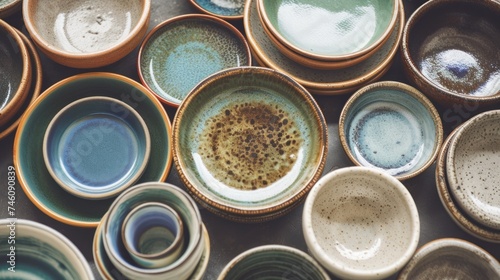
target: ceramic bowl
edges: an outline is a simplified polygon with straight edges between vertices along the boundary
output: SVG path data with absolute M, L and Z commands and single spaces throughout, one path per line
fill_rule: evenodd
M 23 219 L 0 219 L 0 235 L 1 237 L 0 250 L 3 260 L 0 264 L 0 279 L 94 279 L 94 276 L 86 259 L 76 246 L 66 237 L 54 229 L 40 223 Z
M 21 9 L 22 1 L 20 0 L 0 0 L 0 18 L 5 18 L 17 12 Z
M 327 128 L 323 115 L 315 101 L 306 90 L 290 78 L 278 72 L 266 68 L 252 67 L 242 67 L 225 70 L 214 74 L 197 85 L 180 106 L 173 121 L 174 149 L 174 161 L 182 180 L 194 197 L 209 210 L 230 219 L 242 221 L 250 221 L 271 216 L 292 206 L 303 199 L 306 194 L 319 177 L 324 167 L 327 149 Z
M 125 277 L 132 279 L 139 279 L 147 277 L 149 279 L 187 279 L 194 271 L 196 266 L 199 262 L 204 250 L 204 246 L 201 217 L 196 204 L 190 196 L 182 190 L 177 187 L 170 184 L 158 182 L 150 182 L 141 184 L 128 189 L 118 196 L 109 209 L 107 218 L 103 222 L 103 227 L 102 231 L 104 248 L 111 262 Z M 165 204 L 174 209 L 181 218 L 186 232 L 184 237 L 186 241 L 182 252 L 177 259 L 168 265 L 156 268 L 144 268 L 135 263 L 129 255 L 123 243 L 121 235 L 121 228 L 125 218 L 128 213 L 140 205 L 149 202 L 155 202 Z
M 433 163 L 439 151 L 443 138 L 443 129 L 439 114 L 431 102 L 420 92 L 411 86 L 399 82 L 386 81 L 371 84 L 357 91 L 346 103 L 341 113 L 339 121 L 339 136 L 343 147 L 349 158 L 357 165 L 378 168 L 399 179 L 404 180 L 418 175 Z
M 257 5 L 262 25 L 267 27 L 269 37 L 275 37 L 282 45 L 303 56 L 324 61 L 334 61 L 345 60 L 361 56 L 376 48 L 385 41 L 395 26 L 398 16 L 399 0 L 357 1 L 339 1 L 281 0 L 257 0 Z
M 500 264 L 495 258 L 482 248 L 474 244 L 467 241 L 453 238 L 444 238 L 429 242 L 419 249 L 399 275 L 399 280 L 449 279 L 500 279 Z
M 184 228 L 182 220 L 174 209 L 165 204 L 154 202 L 147 202 L 136 207 L 129 212 L 122 223 L 121 235 L 124 246 L 136 263 L 145 268 L 156 268 L 168 265 L 177 259 L 182 252 L 184 240 Z
M 497 195 L 500 190 L 500 175 L 498 172 L 498 163 L 500 163 L 500 148 L 498 140 L 500 139 L 500 110 L 494 110 L 485 112 L 474 117 L 467 122 L 457 131 L 456 135 L 451 142 L 447 155 L 446 165 L 447 177 L 451 192 L 462 209 L 471 217 L 482 224 L 500 231 L 500 197 Z
M 148 165 L 137 183 L 153 181 L 164 181 L 169 173 L 172 161 L 171 144 L 171 133 L 170 122 L 165 110 L 155 96 L 140 84 L 126 77 L 117 74 L 107 73 L 86 73 L 67 78 L 53 85 L 46 90 L 30 105 L 21 119 L 14 141 L 13 161 L 16 168 L 18 182 L 29 199 L 43 212 L 57 220 L 74 226 L 95 227 L 99 222 L 112 203 L 113 199 L 99 200 L 90 200 L 77 197 L 64 190 L 57 184 L 44 166 L 44 160 L 42 154 L 44 134 L 49 123 L 56 114 L 69 103 L 82 98 L 93 96 L 104 96 L 122 100 L 136 110 L 148 125 L 151 139 L 151 150 Z
M 476 108 L 500 104 L 500 61 L 498 51 L 500 43 L 500 27 L 497 22 L 500 15 L 500 2 L 487 0 L 447 0 L 443 1 L 428 1 L 415 11 L 409 19 L 403 34 L 402 47 L 403 63 L 409 79 L 429 97 L 445 106 L 450 107 L 454 104 L 466 105 L 472 108 Z
M 151 143 L 148 127 L 139 114 L 130 106 L 124 102 L 114 98 L 98 96 L 93 96 L 76 100 L 62 108 L 52 119 L 48 125 L 43 140 L 43 155 L 45 164 L 51 176 L 65 190 L 74 195 L 88 199 L 106 199 L 117 195 L 122 191 L 132 185 L 140 178 L 146 167 L 149 159 Z
M 245 0 L 224 0 L 220 1 L 206 0 L 189 0 L 192 5 L 201 11 L 208 14 L 227 20 L 239 20 L 243 18 L 243 15 Z
M 0 50 L 0 61 L 2 61 L 0 68 L 0 74 L 2 78 L 0 81 L 0 126 L 6 125 L 16 114 L 22 106 L 27 98 L 30 89 L 32 76 L 32 69 L 28 47 L 24 43 L 17 30 L 4 21 L 0 20 Z
M 308 195 L 304 205 L 302 220 L 303 234 L 310 253 L 327 269 L 338 277 L 350 279 L 380 279 L 385 278 L 395 273 L 407 263 L 415 251 L 419 240 L 420 230 L 419 217 L 415 203 L 411 195 L 402 183 L 395 178 L 382 171 L 365 167 L 347 167 L 330 172 L 319 180 Z
M 195 85 L 205 78 L 214 73 L 227 68 L 251 65 L 251 54 L 245 38 L 237 29 L 225 21 L 212 16 L 206 15 L 189 14 L 175 17 L 160 24 L 148 34 L 140 49 L 138 61 L 139 76 L 143 84 L 147 87 L 164 103 L 177 107 Z
M 278 48 L 274 45 L 265 32 L 259 18 L 256 0 L 247 0 L 245 7 L 244 25 L 245 33 L 255 59 L 261 65 L 281 72 L 286 74 L 294 79 L 309 90 L 323 94 L 338 94 L 355 91 L 353 89 L 367 84 L 382 73 L 387 70 L 397 52 L 405 20 L 403 4 L 399 2 L 399 16 L 394 29 L 398 32 L 392 32 L 387 40 L 378 51 L 367 59 L 353 66 L 342 69 L 330 70 L 320 70 L 308 67 L 294 61 L 282 54 Z
M 35 0 L 25 0 L 23 4 L 23 17 L 26 27 L 34 42 L 42 52 L 54 61 L 66 66 L 78 68 L 93 68 L 108 65 L 117 61 L 128 54 L 139 45 L 147 31 L 149 23 L 151 0 L 133 1 L 106 0 L 94 2 L 55 0 L 50 2 Z
M 28 38 L 23 34 L 19 31 L 17 31 L 18 34 L 22 39 L 29 52 L 32 70 L 32 76 L 30 88 L 28 92 L 26 99 L 21 107 L 15 115 L 5 124 L 0 126 L 0 140 L 4 138 L 14 132 L 17 128 L 19 124 L 21 116 L 29 105 L 34 102 L 36 98 L 40 95 L 41 91 L 42 83 L 42 68 L 40 59 L 38 54 L 34 46 Z
M 263 245 L 246 251 L 237 256 L 227 264 L 219 275 L 218 280 L 230 279 L 234 280 L 251 279 L 255 280 L 274 279 L 306 279 L 329 280 L 330 278 L 321 266 L 311 257 L 305 253 L 295 248 L 281 245 Z

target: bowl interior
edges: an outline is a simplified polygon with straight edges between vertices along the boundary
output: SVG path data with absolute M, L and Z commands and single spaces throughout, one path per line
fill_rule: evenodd
M 20 51 L 19 41 L 16 40 L 9 31 L 2 26 L 0 26 L 0 61 L 3 61 L 0 65 L 0 74 L 2 78 L 0 81 L 0 117 L 4 112 L 4 110 L 15 97 L 17 95 L 22 93 L 18 92 L 22 79 L 27 78 L 24 73 L 25 61 L 23 57 L 23 52 Z
M 430 2 L 425 5 L 410 19 L 408 27 L 408 44 L 409 54 L 414 65 L 427 81 L 437 87 L 454 93 L 470 95 L 478 97 L 496 95 L 500 93 L 499 87 L 500 79 L 500 67 L 498 47 L 500 43 L 500 28 L 498 21 L 500 14 L 500 3 L 493 1 L 457 1 L 446 1 Z
M 208 13 L 224 18 L 229 18 L 242 17 L 243 13 L 245 0 L 228 0 L 219 1 L 207 0 L 190 0 L 195 6 Z

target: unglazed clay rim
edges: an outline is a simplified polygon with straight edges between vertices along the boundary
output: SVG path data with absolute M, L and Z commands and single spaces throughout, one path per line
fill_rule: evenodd
M 204 20 L 211 21 L 223 28 L 228 29 L 236 38 L 234 39 L 240 42 L 244 47 L 246 51 L 246 55 L 248 60 L 248 66 L 252 66 L 252 55 L 248 44 L 246 39 L 237 28 L 225 21 L 216 17 L 211 15 L 193 14 L 188 14 L 184 15 L 180 15 L 162 22 L 156 26 L 147 34 L 140 47 L 137 60 L 137 67 L 139 78 L 142 84 L 152 93 L 163 103 L 172 107 L 176 108 L 181 104 L 172 101 L 165 98 L 159 94 L 157 94 L 153 88 L 149 86 L 149 85 L 145 79 L 141 65 L 141 61 L 143 57 L 143 53 L 146 52 L 146 47 L 149 43 L 151 38 L 158 32 L 160 32 L 166 26 L 173 23 L 185 20 L 194 19 Z
M 305 196 L 320 177 L 325 165 L 328 146 L 328 140 L 327 125 L 321 110 L 312 96 L 307 91 L 307 90 L 286 75 L 271 69 L 260 67 L 248 66 L 250 67 L 236 67 L 220 71 L 210 76 L 198 84 L 181 104 L 177 111 L 173 121 L 173 158 L 180 178 L 189 191 L 198 202 L 211 208 L 217 209 L 212 213 L 217 213 L 217 210 L 227 213 L 232 216 L 247 216 L 252 219 L 258 219 L 262 216 L 267 217 L 291 207 Z M 245 73 L 255 73 L 280 76 L 287 83 L 297 89 L 296 93 L 300 94 L 303 100 L 309 104 L 312 111 L 315 113 L 314 118 L 321 132 L 319 138 L 322 140 L 319 150 L 321 154 L 318 158 L 317 166 L 306 184 L 285 198 L 268 206 L 249 207 L 240 208 L 223 204 L 212 200 L 204 194 L 204 189 L 197 186 L 193 183 L 187 174 L 187 167 L 181 155 L 180 134 L 179 126 L 183 115 L 189 113 L 186 111 L 189 104 L 205 87 L 209 87 L 212 81 L 225 77 L 244 74 Z
M 310 52 L 296 46 L 283 36 L 274 26 L 271 22 L 265 9 L 264 0 L 257 0 L 257 10 L 261 21 L 265 31 L 269 37 L 274 37 L 284 46 L 298 54 L 303 56 L 322 61 L 340 61 L 359 57 L 379 47 L 389 37 L 393 30 L 397 20 L 399 12 L 399 6 L 402 3 L 398 0 L 390 0 L 393 4 L 392 15 L 388 25 L 384 31 L 376 41 L 362 49 L 351 53 L 340 55 L 323 55 Z
M 355 156 L 349 147 L 347 137 L 345 131 L 346 119 L 349 112 L 352 107 L 357 101 L 359 97 L 365 94 L 368 94 L 374 90 L 387 88 L 388 89 L 394 89 L 411 96 L 421 103 L 426 108 L 434 123 L 436 134 L 436 140 L 434 143 L 433 151 L 431 155 L 421 167 L 411 172 L 395 176 L 399 180 L 403 181 L 414 177 L 420 174 L 433 164 L 441 148 L 444 135 L 442 122 L 439 113 L 430 100 L 417 89 L 403 83 L 392 81 L 383 81 L 370 84 L 360 89 L 349 98 L 342 110 L 339 120 L 339 136 L 343 149 L 351 161 L 358 166 L 363 166 Z
M 214 13 L 204 8 L 200 5 L 198 4 L 196 0 L 189 0 L 189 1 L 195 8 L 204 13 L 213 16 L 218 17 L 218 18 L 230 21 L 233 20 L 238 20 L 243 19 L 243 14 L 239 15 L 233 15 L 231 16 Z
M 436 84 L 424 76 L 417 68 L 414 61 L 411 56 L 409 39 L 413 26 L 417 24 L 421 17 L 430 9 L 436 6 L 444 5 L 455 2 L 462 3 L 473 3 L 478 5 L 476 6 L 483 6 L 482 1 L 472 2 L 474 1 L 460 0 L 446 0 L 442 1 L 428 1 L 416 9 L 412 15 L 409 18 L 404 28 L 401 45 L 401 51 L 403 58 L 406 62 L 408 71 L 421 82 L 430 87 L 438 91 L 442 94 L 452 96 L 460 100 L 483 102 L 487 103 L 492 101 L 496 102 L 500 101 L 500 90 L 496 94 L 485 96 L 476 96 L 465 94 L 456 93 Z M 492 5 L 497 5 L 500 11 L 500 2 L 496 1 L 487 1 Z

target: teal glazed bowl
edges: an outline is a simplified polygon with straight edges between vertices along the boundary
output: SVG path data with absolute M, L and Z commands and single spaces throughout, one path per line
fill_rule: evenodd
M 99 222 L 113 201 L 112 199 L 98 200 L 90 200 L 77 197 L 62 189 L 52 177 L 44 165 L 44 160 L 42 155 L 44 134 L 51 120 L 62 108 L 74 101 L 82 98 L 94 96 L 102 96 L 114 98 L 124 101 L 136 111 L 148 125 L 151 141 L 151 146 L 149 162 L 144 172 L 137 182 L 162 181 L 166 179 L 172 163 L 170 122 L 164 108 L 154 95 L 138 83 L 126 77 L 117 74 L 107 73 L 87 73 L 70 77 L 59 82 L 45 90 L 33 104 L 27 109 L 20 122 L 14 141 L 13 161 L 17 171 L 19 183 L 30 200 L 42 211 L 54 219 L 74 226 L 95 227 Z
M 176 17 L 161 23 L 148 34 L 141 47 L 138 58 L 138 69 L 140 78 L 143 84 L 148 88 L 158 97 L 160 101 L 171 106 L 177 107 L 196 84 L 212 74 L 221 70 L 234 67 L 251 65 L 251 54 L 245 38 L 235 27 L 225 21 L 209 15 L 190 14 Z
M 198 9 L 203 12 L 226 20 L 238 20 L 243 18 L 243 14 L 245 2 L 245 0 L 222 0 L 218 1 L 208 0 L 189 0 L 192 5 Z
M 434 106 L 423 94 L 414 88 L 405 84 L 397 82 L 386 81 L 376 83 L 366 86 L 359 90 L 348 100 L 341 113 L 339 124 L 339 134 L 342 146 L 350 159 L 357 165 L 381 169 L 401 180 L 409 179 L 419 174 L 432 164 L 438 153 L 443 139 L 443 130 L 440 117 Z
M 180 106 L 174 119 L 173 128 L 174 161 L 181 179 L 196 199 L 209 210 L 227 219 L 244 222 L 255 222 L 275 218 L 284 214 L 298 204 L 305 196 L 323 170 L 327 151 L 327 128 L 322 112 L 310 94 L 301 86 L 289 77 L 270 69 L 257 67 L 239 67 L 225 70 L 212 75 L 196 86 Z
M 0 219 L 0 252 L 3 260 L 0 264 L 0 279 L 7 279 L 29 280 L 36 279 L 71 279 L 80 280 L 95 279 L 91 269 L 86 259 L 76 246 L 66 237 L 54 229 L 42 224 L 28 220 L 22 219 Z M 15 272 L 9 270 L 12 266 Z M 8 238 L 12 236 L 16 237 L 13 239 Z M 11 250 L 13 246 L 15 250 Z M 11 243 L 12 240 L 16 243 Z
M 99 96 L 93 96 L 76 100 L 60 110 L 54 117 L 46 129 L 43 142 L 43 154 L 46 167 L 53 178 L 60 186 L 73 195 L 88 199 L 103 199 L 115 196 L 125 189 L 132 185 L 140 178 L 146 167 L 149 160 L 151 141 L 147 125 L 141 117 L 132 107 L 117 99 Z

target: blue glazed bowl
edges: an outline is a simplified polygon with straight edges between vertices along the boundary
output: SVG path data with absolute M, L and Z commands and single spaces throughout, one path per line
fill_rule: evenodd
M 441 120 L 437 111 L 431 102 L 421 93 L 413 87 L 397 82 L 386 81 L 372 84 L 357 91 L 347 102 L 342 111 L 339 122 L 339 134 L 342 145 L 349 158 L 357 165 L 377 168 L 385 171 L 401 180 L 405 180 L 423 172 L 427 167 L 431 165 L 436 157 L 441 145 L 443 137 L 443 130 Z
M 196 8 L 205 13 L 227 20 L 231 20 L 242 19 L 245 5 L 245 0 L 224 0 L 220 1 L 206 0 L 189 0 Z

